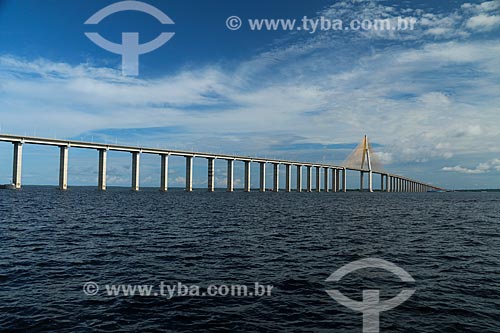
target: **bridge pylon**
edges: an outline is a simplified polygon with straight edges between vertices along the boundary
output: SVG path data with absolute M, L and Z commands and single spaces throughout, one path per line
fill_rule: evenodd
M 369 192 L 373 192 L 373 171 L 382 172 L 383 170 L 382 164 L 379 162 L 369 142 L 367 135 L 365 135 L 360 143 L 345 160 L 344 165 L 350 168 L 356 169 L 360 169 L 360 191 L 364 191 L 364 174 L 368 172 L 368 188 Z

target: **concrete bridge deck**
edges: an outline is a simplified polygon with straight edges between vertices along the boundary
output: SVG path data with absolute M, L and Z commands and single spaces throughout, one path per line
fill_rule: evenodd
M 13 168 L 12 183 L 16 189 L 21 189 L 22 161 L 22 148 L 24 144 L 56 146 L 60 148 L 59 186 L 62 191 L 67 189 L 68 152 L 70 148 L 93 149 L 99 151 L 98 189 L 106 190 L 106 177 L 107 151 L 123 151 L 132 153 L 132 190 L 139 190 L 140 154 L 153 154 L 161 156 L 161 184 L 160 188 L 163 192 L 168 190 L 168 156 L 181 156 L 186 158 L 186 191 L 192 191 L 192 170 L 194 158 L 202 158 L 208 160 L 208 191 L 215 191 L 214 182 L 215 176 L 214 161 L 218 159 L 227 160 L 227 191 L 233 191 L 234 161 L 240 161 L 245 163 L 245 178 L 244 185 L 245 191 L 250 191 L 250 163 L 260 163 L 260 191 L 266 191 L 265 182 L 266 164 L 273 164 L 273 190 L 277 192 L 281 189 L 279 182 L 279 165 L 285 165 L 286 171 L 286 178 L 285 191 L 291 191 L 291 170 L 292 166 L 296 167 L 297 184 L 296 191 L 302 191 L 302 168 L 306 168 L 306 191 L 330 191 L 334 192 L 347 190 L 347 171 L 360 172 L 360 190 L 363 190 L 364 174 L 368 174 L 368 190 L 373 192 L 372 175 L 378 173 L 381 177 L 381 190 L 388 192 L 424 192 L 441 189 L 432 185 L 399 175 L 373 170 L 321 163 L 274 159 L 238 155 L 218 154 L 178 150 L 142 147 L 123 145 L 55 139 L 27 136 L 0 134 L 0 141 L 12 143 L 14 147 L 13 156 Z M 314 190 L 312 183 L 312 168 L 316 168 L 316 180 Z M 323 177 L 323 184 L 320 183 Z

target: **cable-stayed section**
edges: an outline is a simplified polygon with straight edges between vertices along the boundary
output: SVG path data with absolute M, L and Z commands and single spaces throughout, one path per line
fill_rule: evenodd
M 385 171 L 380 159 L 374 151 L 366 135 L 365 135 L 363 139 L 360 144 L 356 147 L 346 159 L 343 164 L 345 167 L 349 168 L 358 169 L 383 173 Z

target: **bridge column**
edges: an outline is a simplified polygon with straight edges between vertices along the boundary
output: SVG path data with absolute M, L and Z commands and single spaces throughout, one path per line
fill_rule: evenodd
M 234 160 L 227 160 L 227 191 L 229 192 L 233 192 L 234 184 L 233 185 L 234 173 Z
M 273 190 L 274 192 L 278 192 L 279 190 L 279 163 L 273 163 Z
M 344 168 L 342 170 L 342 190 L 343 192 L 347 192 L 347 170 L 348 169 Z
M 60 146 L 60 158 L 59 179 L 59 189 L 62 190 L 67 190 L 68 164 L 68 157 L 69 147 L 67 146 Z
M 260 192 L 265 192 L 265 187 L 266 169 L 266 163 L 264 162 L 259 162 L 260 166 Z
M 340 170 L 338 169 L 337 168 L 335 172 L 336 174 L 336 190 L 337 192 L 340 191 Z
M 369 192 L 372 193 L 373 191 L 373 172 L 371 170 L 368 172 L 368 176 Z
M 333 168 L 331 170 L 331 186 L 332 192 L 337 192 L 337 169 Z
M 134 191 L 138 191 L 139 189 L 140 166 L 140 153 L 138 152 L 132 152 L 132 190 Z
M 296 188 L 297 192 L 302 192 L 302 166 L 300 165 L 296 165 L 297 177 L 297 181 Z
M 99 160 L 98 181 L 98 189 L 102 191 L 106 190 L 106 184 L 107 154 L 107 150 L 105 149 L 99 149 Z
M 192 185 L 193 165 L 193 156 L 185 156 L 186 160 L 186 170 L 185 187 L 185 191 L 188 192 L 192 192 Z
M 317 192 L 320 192 L 321 190 L 321 168 L 318 166 L 316 166 L 316 185 L 315 183 L 316 187 L 315 188 Z
M 207 158 L 208 183 L 207 188 L 208 188 L 208 192 L 214 192 L 215 190 L 215 159 L 213 158 Z
M 363 192 L 364 188 L 364 172 L 362 171 L 360 171 L 360 186 L 359 191 L 362 192 Z
M 312 192 L 312 166 L 308 166 L 306 167 L 307 171 L 307 192 Z
M 323 171 L 324 171 L 323 181 L 324 185 L 324 190 L 325 192 L 329 192 L 329 168 L 325 167 Z
M 384 190 L 384 174 L 380 174 L 380 191 L 383 192 Z
M 13 142 L 13 165 L 12 184 L 14 185 L 15 189 L 20 189 L 21 187 L 22 169 L 22 143 L 20 142 Z
M 385 176 L 385 190 L 386 192 L 390 192 L 391 191 L 390 188 L 390 183 L 389 179 L 390 177 L 387 173 Z
M 169 155 L 167 154 L 162 154 L 160 155 L 161 161 L 161 168 L 160 191 L 165 192 L 169 191 L 168 190 L 168 163 Z
M 245 171 L 244 180 L 244 191 L 246 192 L 250 192 L 251 188 L 251 184 L 250 180 L 251 172 L 250 174 L 251 168 L 250 168 L 251 166 L 250 161 L 245 161 Z
M 293 167 L 289 164 L 287 164 L 285 165 L 286 169 L 286 192 L 291 192 L 291 167 Z

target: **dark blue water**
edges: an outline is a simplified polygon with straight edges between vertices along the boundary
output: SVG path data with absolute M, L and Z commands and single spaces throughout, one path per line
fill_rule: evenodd
M 410 299 L 395 309 L 380 314 L 381 332 L 500 332 L 500 193 L 254 193 L 159 192 L 151 189 L 135 193 L 125 189 L 112 189 L 104 194 L 93 189 L 75 188 L 62 192 L 48 188 L 25 187 L 22 191 L 0 191 L 0 329 L 4 331 L 120 332 L 133 331 L 254 331 L 287 332 L 295 331 L 362 332 L 362 315 L 340 305 L 327 295 L 325 289 L 338 289 L 351 298 L 361 300 L 363 289 L 380 289 L 383 300 L 395 296 L 402 288 L 412 287 L 417 290 Z M 153 284 L 179 282 L 204 286 L 212 284 L 249 284 L 256 282 L 273 285 L 272 295 L 264 297 L 167 297 L 84 295 L 82 285 L 89 281 L 104 284 Z M 382 258 L 398 265 L 412 275 L 416 282 L 412 284 L 401 282 L 390 273 L 375 269 L 358 270 L 338 283 L 324 282 L 332 272 L 351 261 L 370 257 Z

